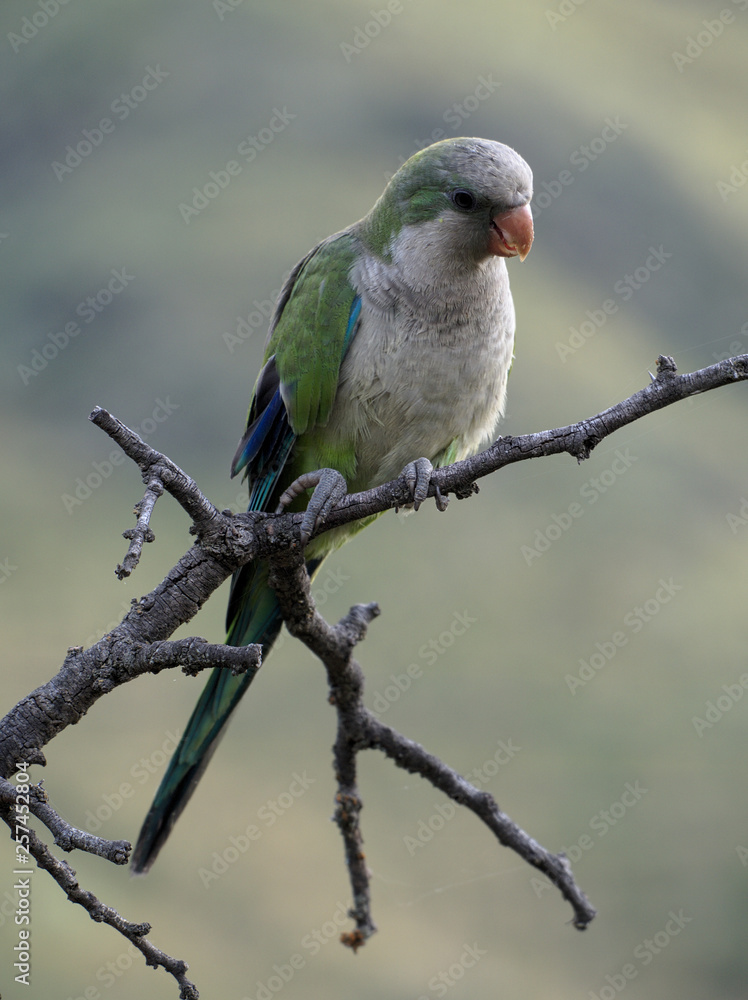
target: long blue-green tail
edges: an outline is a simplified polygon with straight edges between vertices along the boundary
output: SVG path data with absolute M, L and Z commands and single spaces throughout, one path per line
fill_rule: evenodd
M 236 677 L 227 669 L 216 668 L 212 671 L 164 776 L 140 832 L 131 863 L 132 871 L 137 874 L 148 871 L 189 799 L 216 749 L 230 716 L 254 677 L 256 669 Z M 235 575 L 232 587 L 232 602 L 239 588 L 245 593 L 247 599 L 234 622 L 229 623 L 228 645 L 243 645 L 253 642 L 262 642 L 264 658 L 278 634 L 281 622 L 275 595 L 267 585 L 267 567 L 259 564 L 250 574 L 241 571 Z
M 256 670 L 235 677 L 228 669 L 217 668 L 212 671 L 164 776 L 140 832 L 131 863 L 133 873 L 146 873 L 152 865 L 205 770 L 225 730 L 228 720 L 256 674 Z M 256 642 L 263 645 L 263 657 L 268 653 L 280 629 L 282 622 L 275 594 L 267 584 L 267 565 L 261 564 L 246 567 L 235 575 L 229 606 L 227 643 L 231 645 L 245 645 Z M 309 562 L 308 569 L 312 574 L 322 560 Z

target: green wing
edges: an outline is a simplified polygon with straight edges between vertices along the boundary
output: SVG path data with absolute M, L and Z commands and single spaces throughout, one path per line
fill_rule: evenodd
M 356 253 L 352 236 L 339 233 L 320 244 L 297 265 L 284 286 L 272 326 L 263 368 L 255 384 L 246 430 L 232 465 L 232 475 L 246 469 L 250 492 L 250 510 L 273 510 L 280 490 L 279 477 L 293 457 L 299 435 L 328 421 L 337 388 L 340 365 L 359 324 L 360 301 L 348 278 Z M 254 676 L 254 672 L 235 677 L 225 670 L 216 669 L 212 672 L 161 783 L 142 828 L 131 863 L 135 872 L 148 871 L 208 764 L 229 719 Z M 261 643 L 266 656 L 282 624 L 275 594 L 267 583 L 268 566 L 260 562 L 247 565 L 234 575 L 227 617 L 228 643 L 234 645 Z M 322 562 L 322 558 L 308 560 L 310 576 Z
M 356 258 L 354 239 L 348 232 L 331 237 L 320 244 L 301 262 L 290 276 L 281 298 L 266 352 L 266 360 L 274 356 L 282 397 L 291 427 L 297 436 L 316 425 L 323 426 L 327 423 L 337 389 L 340 366 L 357 325 L 360 306 L 349 278 L 349 272 Z

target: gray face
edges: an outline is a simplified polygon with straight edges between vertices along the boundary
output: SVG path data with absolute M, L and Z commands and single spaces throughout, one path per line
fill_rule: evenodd
M 519 255 L 522 260 L 529 250 L 533 238 L 532 219 L 528 204 L 532 195 L 532 173 L 525 161 L 511 147 L 483 139 L 461 138 L 437 143 L 421 151 L 409 160 L 394 177 L 382 201 L 391 209 L 394 203 L 397 207 L 394 217 L 405 228 L 418 227 L 431 243 L 439 242 L 441 254 L 453 253 L 465 261 L 478 262 L 490 256 L 509 257 Z

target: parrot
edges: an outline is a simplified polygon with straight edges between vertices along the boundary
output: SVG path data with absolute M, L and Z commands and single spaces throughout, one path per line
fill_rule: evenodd
M 426 498 L 434 469 L 468 457 L 489 439 L 504 408 L 507 380 L 513 357 L 515 315 L 506 266 L 507 258 L 525 259 L 533 242 L 532 171 L 513 148 L 496 141 L 462 137 L 441 140 L 416 152 L 395 172 L 367 216 L 320 242 L 295 265 L 281 290 L 271 322 L 262 366 L 254 386 L 246 426 L 231 467 L 232 477 L 242 473 L 248 481 L 250 511 L 301 511 L 300 537 L 310 578 L 326 556 L 379 515 L 313 535 L 342 497 L 404 476 L 415 511 Z M 204 772 L 233 713 L 257 670 L 235 676 L 228 670 L 213 668 L 142 826 L 131 864 L 134 874 L 148 871 Z M 266 561 L 248 562 L 233 575 L 227 611 L 227 645 L 261 644 L 264 660 L 283 625 L 277 599 L 269 585 Z M 436 505 L 444 510 L 446 499 L 435 489 Z

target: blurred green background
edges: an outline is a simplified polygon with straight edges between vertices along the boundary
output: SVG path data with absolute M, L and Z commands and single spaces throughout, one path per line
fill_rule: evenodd
M 509 263 L 519 327 L 504 432 L 524 434 L 594 414 L 645 385 L 659 353 L 673 354 L 682 372 L 748 349 L 746 67 L 748 4 L 676 2 L 425 2 L 211 3 L 206 0 L 5 0 L 0 16 L 2 56 L 0 263 L 2 290 L 2 686 L 4 709 L 54 674 L 69 645 L 91 643 L 162 576 L 190 543 L 185 515 L 167 498 L 155 510 L 156 541 L 127 583 L 113 577 L 141 487 L 138 473 L 86 419 L 94 404 L 104 405 L 188 471 L 218 506 L 240 506 L 243 492 L 227 475 L 262 352 L 266 322 L 258 316 L 290 267 L 314 242 L 365 213 L 402 160 L 435 137 L 465 134 L 499 139 L 517 148 L 536 172 L 536 243 L 526 263 Z M 372 753 L 362 759 L 363 822 L 379 933 L 354 957 L 336 942 L 349 896 L 339 836 L 331 823 L 333 718 L 321 667 L 287 637 L 264 668 L 152 874 L 139 881 L 95 858 L 71 856 L 82 883 L 130 919 L 151 921 L 156 944 L 187 961 L 204 998 L 527 998 L 626 997 L 733 1000 L 747 996 L 748 845 L 745 566 L 748 543 L 747 387 L 736 385 L 668 409 L 608 438 L 583 466 L 563 457 L 512 467 L 482 483 L 480 495 L 439 516 L 432 507 L 402 520 L 390 514 L 331 560 L 315 586 L 322 612 L 335 619 L 353 602 L 379 600 L 383 613 L 360 650 L 370 706 L 467 775 L 478 767 L 503 809 L 548 848 L 565 849 L 600 915 L 584 935 L 571 929 L 569 907 L 469 814 L 443 820 L 443 796 Z M 66 819 L 111 838 L 134 838 L 202 683 L 172 672 L 119 689 L 49 747 L 47 767 L 33 769 Z M 2 997 L 172 998 L 175 981 L 132 956 L 122 939 L 69 904 L 41 872 L 33 875 L 33 989 L 12 983 L 12 846 L 5 837 L 0 859 Z M 182 633 L 222 639 L 225 588 Z M 232 159 L 242 168 L 196 215 L 180 210 Z M 423 670 L 406 691 L 403 677 L 411 663 Z M 250 824 L 262 835 L 237 851 Z

